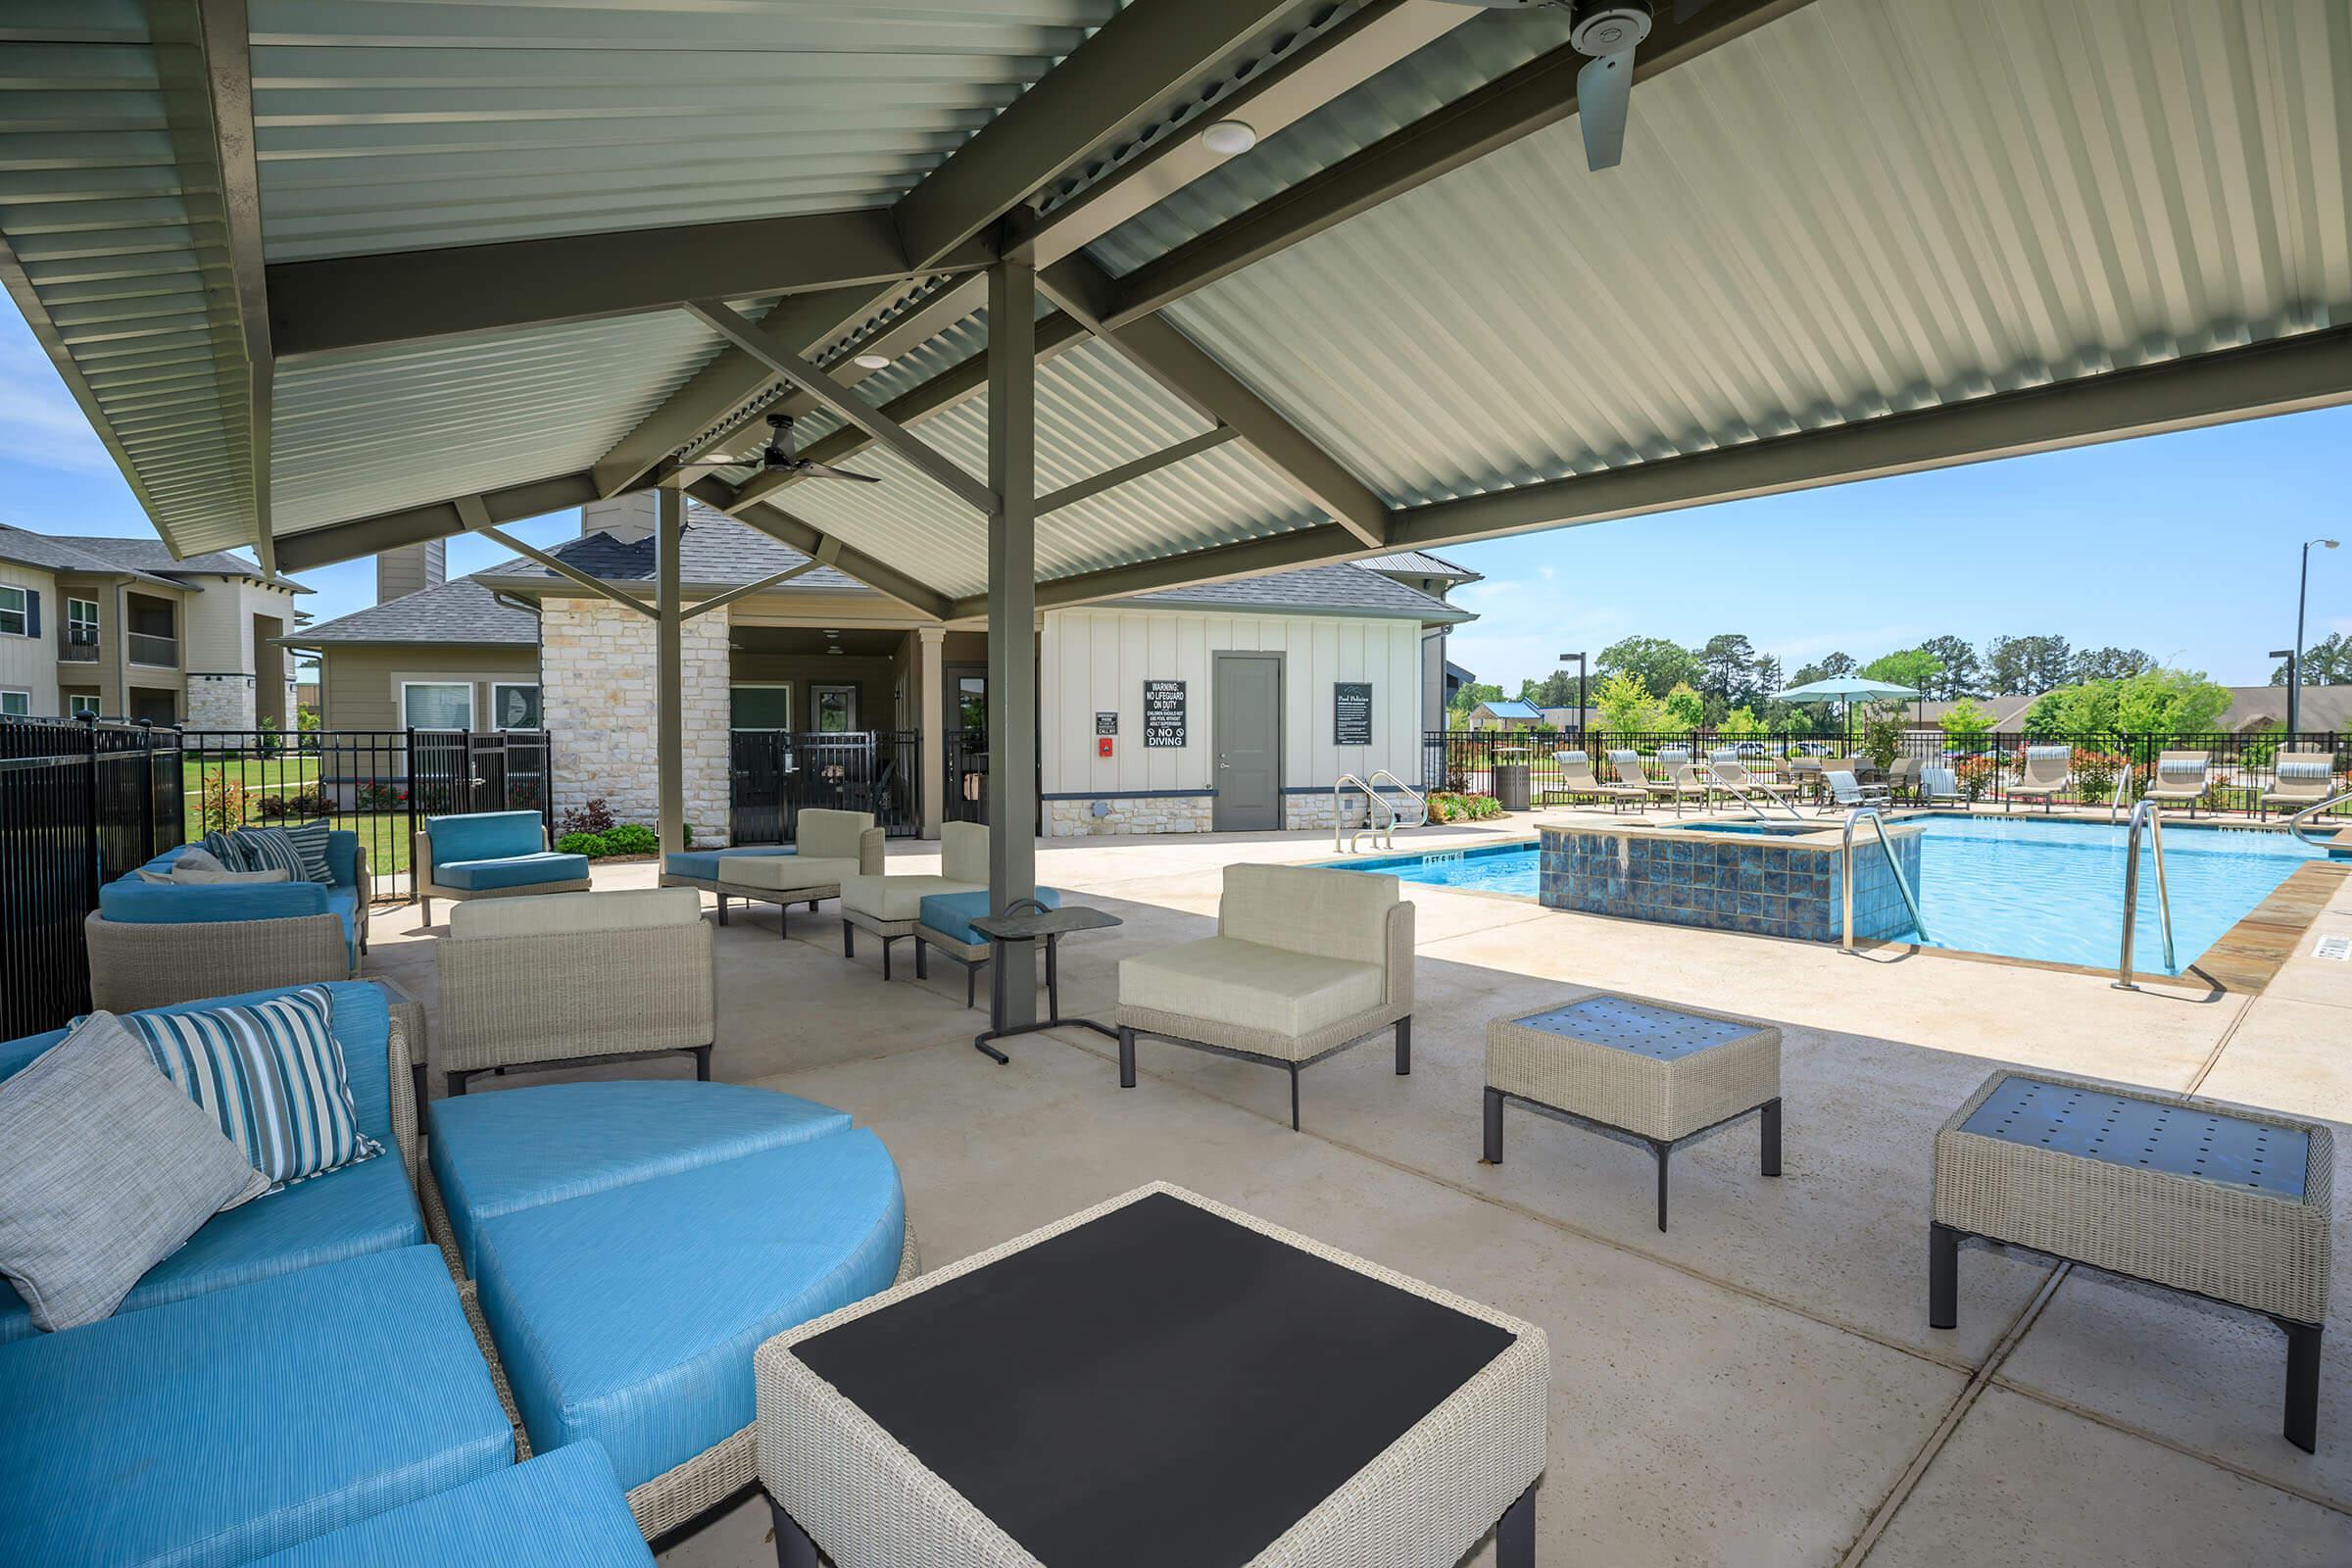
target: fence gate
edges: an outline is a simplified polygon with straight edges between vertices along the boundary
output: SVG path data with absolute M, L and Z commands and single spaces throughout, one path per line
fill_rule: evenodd
M 890 837 L 911 837 L 919 831 L 920 736 L 910 731 L 803 732 L 737 729 L 730 736 L 730 840 L 740 845 L 795 842 L 799 811 L 814 808 L 869 812 Z

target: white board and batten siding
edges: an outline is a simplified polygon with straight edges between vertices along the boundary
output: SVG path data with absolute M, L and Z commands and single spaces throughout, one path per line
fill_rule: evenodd
M 1044 794 L 1069 796 L 1197 791 L 1215 787 L 1213 654 L 1227 650 L 1280 653 L 1284 663 L 1284 787 L 1329 789 L 1343 773 L 1363 776 L 1383 767 L 1417 785 L 1421 763 L 1421 627 L 1415 620 L 1234 613 L 1153 609 L 1078 609 L 1046 615 L 1040 656 Z M 1148 749 L 1144 743 L 1144 683 L 1166 678 L 1186 682 L 1187 739 L 1183 748 Z M 1334 686 L 1345 681 L 1372 685 L 1372 745 L 1341 748 L 1334 743 Z M 1112 758 L 1098 756 L 1096 714 L 1114 711 L 1120 715 Z

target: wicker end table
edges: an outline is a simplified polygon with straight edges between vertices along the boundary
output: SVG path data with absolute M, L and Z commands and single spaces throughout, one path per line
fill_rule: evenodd
M 2284 1436 L 2305 1451 L 2314 1451 L 2329 1271 L 2333 1142 L 2328 1126 L 2268 1111 L 2104 1083 L 2002 1071 L 1992 1074 L 1936 1134 L 1929 1317 L 1935 1328 L 1956 1327 L 1959 1249 L 1965 1239 L 2015 1247 L 2268 1317 L 2287 1335 Z
M 1780 1030 L 1758 1020 L 1600 992 L 1578 1001 L 1487 1025 L 1484 1152 L 1488 1163 L 1501 1163 L 1503 1109 L 1507 1102 L 1650 1149 L 1657 1162 L 1657 1229 L 1667 1230 L 1669 1159 L 1673 1148 L 1711 1134 L 1752 1113 L 1760 1113 L 1763 1175 L 1781 1175 Z
M 814 1568 L 820 1551 L 839 1568 L 1023 1568 L 1116 1562 L 1124 1568 L 1197 1568 L 1200 1565 L 1455 1564 L 1493 1530 L 1499 1568 L 1533 1568 L 1535 1485 L 1544 1465 L 1549 1361 L 1544 1331 L 1174 1187 L 1155 1183 L 777 1336 L 756 1352 L 759 1473 L 774 1507 L 779 1565 Z

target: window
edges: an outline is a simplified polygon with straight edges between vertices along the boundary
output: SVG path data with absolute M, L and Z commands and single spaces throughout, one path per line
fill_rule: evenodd
M 473 692 L 470 683 L 440 683 L 407 682 L 402 685 L 402 720 L 408 728 L 437 730 L 468 730 L 472 724 Z
M 100 612 L 97 601 L 69 597 L 66 604 L 69 645 L 95 647 L 99 639 Z
M 539 685 L 527 683 L 494 683 L 491 689 L 491 708 L 493 727 L 500 730 L 536 730 L 542 727 Z
M 66 688 L 61 691 L 61 710 L 65 716 L 75 717 L 85 711 L 96 713 L 102 712 L 103 705 L 98 690 Z
M 24 690 L 0 690 L 0 716 L 28 716 L 30 712 L 30 692 Z
M 0 586 L 0 634 L 18 636 L 32 636 L 30 596 L 27 590 L 13 586 Z
M 730 692 L 731 727 L 738 730 L 787 731 L 791 729 L 791 688 L 785 685 L 735 685 Z
M 811 687 L 811 698 L 817 732 L 827 734 L 852 732 L 858 728 L 858 687 L 844 685 Z

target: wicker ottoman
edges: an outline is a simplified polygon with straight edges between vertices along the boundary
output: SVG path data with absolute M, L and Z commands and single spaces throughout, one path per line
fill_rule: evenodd
M 2322 1347 L 2329 1275 L 2333 1143 L 2328 1126 L 2262 1110 L 2110 1084 L 2002 1071 L 1989 1077 L 1936 1133 L 1929 1282 L 1931 1326 L 1956 1327 L 1958 1250 L 1966 1238 L 2024 1249 L 2268 1317 L 2285 1332 L 2288 1348 L 2284 1434 L 2296 1446 L 2315 1452 Z
M 1454 1565 L 1493 1530 L 1498 1568 L 1533 1568 L 1535 1484 L 1544 1465 L 1549 1355 L 1544 1331 L 1165 1184 L 1154 1183 L 771 1339 L 758 1350 L 758 1468 L 774 1509 L 779 1565 L 816 1568 L 819 1548 L 839 1568 L 1120 1564 L 1124 1568 L 1193 1568 L 1200 1564 Z
M 1761 1113 L 1762 1174 L 1781 1175 L 1780 1032 L 1775 1026 L 1734 1015 L 1668 1005 L 1629 996 L 1600 992 L 1578 1001 L 1516 1018 L 1491 1020 L 1487 1031 L 1483 1152 L 1489 1164 L 1502 1162 L 1503 1106 L 1511 1101 L 1544 1114 L 1651 1149 L 1657 1163 L 1657 1228 L 1667 1230 L 1669 1155 L 1673 1148 L 1714 1133 L 1751 1113 Z

